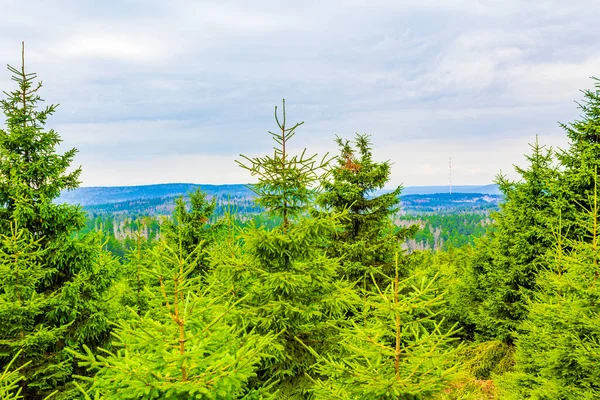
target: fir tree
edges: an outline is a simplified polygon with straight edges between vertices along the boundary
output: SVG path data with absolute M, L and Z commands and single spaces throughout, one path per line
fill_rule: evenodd
M 24 60 L 21 69 L 8 68 L 18 86 L 14 91 L 5 93 L 7 97 L 0 104 L 6 118 L 6 128 L 0 131 L 0 232 L 3 236 L 1 253 L 14 267 L 5 266 L 0 273 L 0 279 L 5 283 L 0 289 L 0 325 L 8 327 L 0 339 L 0 370 L 21 350 L 21 355 L 17 360 L 17 366 L 22 368 L 24 379 L 21 383 L 23 396 L 29 399 L 38 399 L 59 388 L 57 398 L 68 398 L 72 393 L 68 384 L 74 367 L 71 356 L 65 350 L 68 346 L 86 343 L 91 347 L 101 343 L 108 337 L 109 327 L 105 295 L 115 271 L 114 263 L 103 256 L 100 243 L 95 235 L 74 238 L 74 233 L 84 226 L 85 215 L 78 207 L 54 203 L 61 191 L 77 187 L 80 168 L 67 173 L 76 151 L 72 149 L 61 155 L 56 152 L 56 147 L 62 140 L 54 130 L 44 131 L 44 124 L 56 109 L 55 104 L 39 109 L 41 83 L 35 84 L 36 74 L 25 73 Z M 31 248 L 28 258 L 18 261 L 14 256 Z M 43 252 L 43 257 L 32 257 L 38 250 Z M 20 251 L 16 247 L 16 243 L 24 243 Z M 20 310 L 15 316 L 8 310 Z M 22 272 L 16 280 L 16 271 Z
M 230 323 L 235 304 L 230 301 L 230 293 L 224 293 L 218 298 L 206 296 L 207 289 L 201 289 L 201 278 L 194 273 L 200 247 L 188 254 L 184 246 L 184 230 L 180 229 L 178 247 L 171 247 L 170 242 L 162 241 L 151 251 L 150 262 L 143 268 L 150 281 L 156 281 L 157 285 L 146 290 L 149 311 L 141 316 L 132 308 L 130 318 L 117 323 L 111 350 L 100 350 L 100 355 L 94 355 L 87 347 L 85 353 L 77 353 L 80 364 L 95 373 L 94 377 L 85 379 L 91 383 L 88 392 L 105 399 L 209 399 L 260 398 L 260 392 L 249 393 L 246 389 L 247 380 L 255 374 L 256 366 L 264 356 L 263 348 L 272 342 L 272 335 L 259 336 L 252 333 L 246 333 L 244 326 L 235 327 Z
M 207 201 L 206 194 L 198 188 L 189 194 L 189 209 L 183 196 L 177 199 L 173 213 L 172 220 L 166 220 L 162 227 L 162 232 L 167 240 L 174 244 L 176 244 L 180 235 L 183 243 L 185 253 L 189 254 L 193 251 L 201 244 L 203 248 L 209 247 L 212 238 L 210 228 L 209 221 L 215 211 L 216 203 L 216 198 Z M 200 253 L 199 262 L 199 272 L 206 270 L 206 264 L 204 254 Z
M 452 344 L 456 329 L 445 330 L 441 327 L 443 323 L 436 321 L 436 311 L 443 303 L 442 294 L 438 294 L 433 280 L 422 279 L 420 282 L 412 276 L 401 280 L 396 255 L 395 276 L 389 279 L 387 288 L 381 291 L 373 275 L 370 276 L 377 291 L 367 299 L 364 305 L 365 321 L 353 322 L 350 327 L 342 329 L 340 342 L 341 352 L 335 357 L 330 355 L 319 357 L 318 370 L 322 378 L 315 379 L 315 386 L 312 390 L 316 399 L 413 399 L 432 398 L 446 389 L 456 373 L 456 367 L 453 363 L 456 350 Z
M 466 281 L 469 297 L 475 308 L 473 315 L 477 335 L 480 340 L 500 340 L 511 345 L 516 328 L 527 315 L 527 306 L 526 293 L 535 288 L 536 275 L 543 264 L 543 258 L 552 241 L 550 228 L 555 220 L 552 186 L 558 172 L 552 165 L 552 151 L 539 145 L 537 141 L 531 147 L 533 152 L 526 157 L 530 165 L 526 168 L 515 167 L 522 179 L 517 182 L 507 180 L 503 175 L 499 175 L 496 181 L 505 198 L 499 213 L 493 215 L 494 221 L 491 227 L 489 237 L 479 241 Z
M 600 370 L 597 365 L 600 360 L 600 318 L 598 314 L 598 300 L 600 296 L 598 281 L 600 274 L 598 245 L 600 237 L 598 230 L 598 198 L 595 194 L 587 203 L 592 205 L 585 219 L 586 237 L 580 240 L 569 239 L 561 234 L 561 227 L 557 226 L 556 241 L 548 269 L 542 272 L 538 280 L 539 291 L 535 295 L 531 304 L 528 318 L 523 325 L 517 340 L 516 363 L 515 371 L 504 376 L 500 381 L 502 399 L 596 399 L 600 397 Z
M 276 333 L 283 350 L 271 353 L 276 357 L 262 364 L 255 385 L 259 387 L 277 381 L 278 398 L 306 398 L 310 382 L 307 378 L 316 359 L 295 338 L 315 346 L 319 350 L 331 347 L 333 327 L 349 306 L 351 293 L 348 288 L 335 282 L 339 267 L 338 261 L 327 256 L 324 251 L 328 238 L 339 225 L 339 216 L 316 218 L 311 207 L 316 195 L 315 187 L 328 163 L 326 157 L 319 161 L 315 155 L 307 157 L 305 151 L 298 155 L 290 155 L 287 147 L 299 124 L 287 126 L 285 102 L 281 121 L 275 107 L 275 117 L 280 131 L 271 134 L 277 145 L 273 156 L 250 158 L 244 157 L 247 162 L 240 165 L 258 178 L 258 182 L 250 187 L 259 195 L 256 200 L 270 218 L 279 221 L 274 227 L 257 226 L 253 221 L 240 231 L 240 240 L 231 241 L 227 248 L 213 258 L 217 280 L 241 296 L 248 295 L 248 300 L 242 303 L 245 319 L 261 334 Z
M 388 193 L 376 196 L 376 191 L 383 189 L 390 177 L 390 161 L 375 162 L 372 157 L 372 147 L 369 136 L 357 133 L 353 148 L 351 141 L 337 138 L 336 142 L 340 148 L 340 154 L 337 158 L 337 163 L 331 172 L 331 178 L 322 179 L 323 192 L 319 195 L 318 203 L 326 209 L 341 212 L 348 210 L 347 218 L 342 223 L 343 229 L 335 233 L 328 251 L 333 257 L 342 257 L 345 277 L 353 281 L 386 266 L 391 266 L 394 253 L 399 250 L 399 243 L 416 232 L 416 225 L 398 231 L 390 219 L 399 209 L 401 186 Z M 392 270 L 388 268 L 388 273 Z
M 148 240 L 143 233 L 146 223 L 144 222 L 138 224 L 138 230 L 134 233 L 135 245 L 128 253 L 122 269 L 124 278 L 123 286 L 118 289 L 121 295 L 125 294 L 122 299 L 122 303 L 127 306 L 135 308 L 139 314 L 144 314 L 148 307 L 147 297 L 145 294 L 145 288 L 148 284 L 144 271 L 148 266 L 150 259 L 149 254 L 151 247 Z
M 580 238 L 586 236 L 585 224 L 576 219 L 581 215 L 580 208 L 591 209 L 590 198 L 594 197 L 594 184 L 600 164 L 600 79 L 592 78 L 594 82 L 594 90 L 582 90 L 584 98 L 578 105 L 582 114 L 580 118 L 572 123 L 561 125 L 570 141 L 568 149 L 557 151 L 556 156 L 563 170 L 553 189 L 556 199 L 556 208 L 560 210 L 562 220 L 563 232 L 571 238 Z

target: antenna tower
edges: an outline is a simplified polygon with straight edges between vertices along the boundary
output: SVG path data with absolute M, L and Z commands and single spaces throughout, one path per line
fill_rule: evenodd
M 450 196 L 452 193 L 452 164 L 451 155 L 449 158 L 449 184 Z

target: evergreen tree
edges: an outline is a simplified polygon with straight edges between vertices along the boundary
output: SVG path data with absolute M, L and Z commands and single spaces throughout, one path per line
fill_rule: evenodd
M 93 378 L 83 378 L 91 383 L 88 391 L 103 399 L 209 399 L 260 398 L 260 392 L 247 393 L 246 386 L 248 379 L 255 375 L 256 366 L 264 355 L 262 349 L 272 341 L 272 335 L 258 335 L 245 332 L 245 326 L 234 326 L 230 323 L 235 304 L 230 301 L 230 293 L 224 293 L 218 298 L 208 297 L 201 287 L 201 277 L 194 274 L 199 247 L 187 255 L 184 246 L 184 229 L 180 229 L 178 247 L 171 247 L 170 242 L 162 241 L 151 252 L 151 260 L 143 269 L 149 280 L 159 283 L 146 291 L 149 311 L 141 316 L 132 308 L 130 318 L 119 322 L 115 331 L 111 350 L 100 350 L 102 355 L 94 355 L 87 347 L 85 354 L 77 354 L 81 365 L 96 373 Z
M 215 211 L 216 203 L 216 197 L 210 201 L 206 199 L 206 194 L 199 188 L 189 194 L 189 209 L 183 196 L 177 199 L 173 213 L 172 219 L 165 221 L 162 227 L 162 232 L 167 240 L 176 245 L 180 234 L 185 253 L 189 254 L 193 251 L 202 243 L 202 247 L 206 248 L 210 245 L 211 235 L 209 221 Z M 205 255 L 201 253 L 199 259 L 199 270 L 206 270 Z
M 290 155 L 287 148 L 289 140 L 301 124 L 287 125 L 284 102 L 281 121 L 275 107 L 275 116 L 279 129 L 277 133 L 269 132 L 277 144 L 273 156 L 250 158 L 243 156 L 248 163 L 240 165 L 258 178 L 258 182 L 250 187 L 257 193 L 257 203 L 266 211 L 266 215 L 277 222 L 274 227 L 259 226 L 253 221 L 240 231 L 240 240 L 230 240 L 228 247 L 214 254 L 215 279 L 240 296 L 248 295 L 248 300 L 242 303 L 245 319 L 261 334 L 277 333 L 282 350 L 273 352 L 274 358 L 262 363 L 255 385 L 259 387 L 278 380 L 278 396 L 283 399 L 306 398 L 310 382 L 307 377 L 315 360 L 312 354 L 299 343 L 296 338 L 315 346 L 319 350 L 332 347 L 332 333 L 338 318 L 343 315 L 349 306 L 350 289 L 335 282 L 339 267 L 338 261 L 327 256 L 323 249 L 328 242 L 328 238 L 339 225 L 339 216 L 333 215 L 326 218 L 316 218 L 311 206 L 316 195 L 315 187 L 328 163 L 327 158 L 317 160 L 316 155 L 307 156 L 305 151 L 300 155 Z
M 470 270 L 466 277 L 466 284 L 470 300 L 476 306 L 473 315 L 477 335 L 480 340 L 500 340 L 508 344 L 512 343 L 515 331 L 521 322 L 527 315 L 527 306 L 526 293 L 534 288 L 537 274 L 543 262 L 544 256 L 553 241 L 550 228 L 555 220 L 552 186 L 557 174 L 556 170 L 552 165 L 552 151 L 538 144 L 537 140 L 532 146 L 532 154 L 526 156 L 530 165 L 526 168 L 515 167 L 522 179 L 518 182 L 509 181 L 502 174 L 497 177 L 496 182 L 505 198 L 499 213 L 493 215 L 494 220 L 488 238 L 478 241 Z
M 436 311 L 443 303 L 442 294 L 438 294 L 433 280 L 418 280 L 413 277 L 401 280 L 396 256 L 395 276 L 389 279 L 387 289 L 381 290 L 371 273 L 371 278 L 378 291 L 366 300 L 364 307 L 365 321 L 355 322 L 342 330 L 340 342 L 342 350 L 337 357 L 329 356 L 319 357 L 318 370 L 322 378 L 316 378 L 313 390 L 316 399 L 412 399 L 433 398 L 446 389 L 456 373 L 456 367 L 453 363 L 456 350 L 452 344 L 455 329 L 445 330 L 440 326 L 444 323 L 436 321 Z
M 373 271 L 392 264 L 393 254 L 399 249 L 399 242 L 416 233 L 417 227 L 415 226 L 399 230 L 394 227 L 391 218 L 399 209 L 401 186 L 388 193 L 375 196 L 376 191 L 383 189 L 390 177 L 390 161 L 375 162 L 372 157 L 372 146 L 368 135 L 357 134 L 353 147 L 350 141 L 336 138 L 336 142 L 340 148 L 340 154 L 337 158 L 337 163 L 331 172 L 331 178 L 322 179 L 323 190 L 318 199 L 319 204 L 326 209 L 338 212 L 348 211 L 347 218 L 342 223 L 342 230 L 335 232 L 332 243 L 327 249 L 333 257 L 342 257 L 345 276 L 352 281 L 366 276 Z
M 129 250 L 125 261 L 121 269 L 124 277 L 122 284 L 118 288 L 121 296 L 123 296 L 122 301 L 123 305 L 130 307 L 135 308 L 140 315 L 145 313 L 148 308 L 148 303 L 145 288 L 148 284 L 148 280 L 144 273 L 151 259 L 150 255 L 151 247 L 148 240 L 143 233 L 146 224 L 145 221 L 138 224 L 138 228 L 134 235 L 135 243 L 135 247 Z
M 56 152 L 56 147 L 62 140 L 54 130 L 44 131 L 44 124 L 56 109 L 55 104 L 39 109 L 41 83 L 35 84 L 36 74 L 25 73 L 24 60 L 21 69 L 8 68 L 18 86 L 0 104 L 6 118 L 6 128 L 0 130 L 0 233 L 3 237 L 0 251 L 7 263 L 0 272 L 0 281 L 5 282 L 0 288 L 0 325 L 9 328 L 0 336 L 0 369 L 4 368 L 16 353 L 20 351 L 16 366 L 21 368 L 24 379 L 21 383 L 23 396 L 29 399 L 41 398 L 58 388 L 59 394 L 54 398 L 69 398 L 72 393 L 69 384 L 74 367 L 71 356 L 64 350 L 69 346 L 85 343 L 93 347 L 107 339 L 109 330 L 106 300 L 105 295 L 115 271 L 114 262 L 104 256 L 96 235 L 77 237 L 73 234 L 84 226 L 85 214 L 77 207 L 53 202 L 63 190 L 77 188 L 80 169 L 67 172 L 77 150 L 73 149 L 61 155 Z M 17 253 L 26 256 L 22 261 L 16 258 Z M 44 257 L 33 257 L 39 249 Z
M 553 189 L 556 199 L 556 207 L 561 213 L 563 232 L 571 238 L 580 238 L 586 236 L 585 223 L 577 220 L 580 208 L 591 209 L 590 198 L 594 197 L 594 184 L 600 164 L 600 79 L 592 78 L 594 82 L 594 90 L 583 90 L 584 99 L 578 105 L 582 114 L 580 119 L 568 124 L 561 124 L 570 141 L 568 149 L 557 152 L 557 158 L 563 170 Z
M 557 227 L 555 250 L 547 270 L 543 271 L 538 279 L 539 290 L 534 296 L 527 319 L 517 340 L 516 363 L 515 371 L 506 375 L 500 381 L 502 399 L 600 399 L 600 371 L 598 364 L 600 357 L 600 317 L 598 313 L 598 301 L 600 297 L 598 255 L 598 244 L 600 237 L 598 230 L 598 199 L 595 194 L 587 203 L 593 204 L 586 216 L 585 226 L 587 234 L 583 241 L 565 238 Z

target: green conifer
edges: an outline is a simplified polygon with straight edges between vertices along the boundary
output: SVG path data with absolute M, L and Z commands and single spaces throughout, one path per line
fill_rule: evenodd
M 285 103 L 281 119 L 274 113 L 280 131 L 270 134 L 277 144 L 273 156 L 250 158 L 244 156 L 246 163 L 240 162 L 241 166 L 258 178 L 258 182 L 250 187 L 258 194 L 257 202 L 271 219 L 277 221 L 274 227 L 259 226 L 253 220 L 240 233 L 240 240 L 231 241 L 227 251 L 222 251 L 213 260 L 217 279 L 240 296 L 248 295 L 248 300 L 242 303 L 245 319 L 261 334 L 278 334 L 278 342 L 282 347 L 282 351 L 273 352 L 274 358 L 263 363 L 255 384 L 259 387 L 277 381 L 278 396 L 283 399 L 306 398 L 310 382 L 306 375 L 312 373 L 311 368 L 315 361 L 314 356 L 295 339 L 299 338 L 320 350 L 330 348 L 336 320 L 341 317 L 349 306 L 350 288 L 336 282 L 339 266 L 338 261 L 327 256 L 324 250 L 330 236 L 339 226 L 339 215 L 332 215 L 326 218 L 317 218 L 312 207 L 316 193 L 315 189 L 328 162 L 326 156 L 319 161 L 315 155 L 307 156 L 304 150 L 299 156 L 288 153 L 289 140 L 301 124 L 287 125 Z
M 364 321 L 354 322 L 348 327 L 342 329 L 339 354 L 319 357 L 318 370 L 322 378 L 315 378 L 315 386 L 312 390 L 316 399 L 415 399 L 432 398 L 442 393 L 456 373 L 456 367 L 453 363 L 456 350 L 453 344 L 456 329 L 446 330 L 442 329 L 443 322 L 436 321 L 436 311 L 443 303 L 443 295 L 438 293 L 433 280 L 423 279 L 419 280 L 413 276 L 401 280 L 396 256 L 395 276 L 389 279 L 387 287 L 381 291 L 372 273 L 371 278 L 377 291 L 368 297 L 364 305 L 366 317 Z
M 201 243 L 203 249 L 210 246 L 212 238 L 210 230 L 209 220 L 213 215 L 216 205 L 216 197 L 209 201 L 206 194 L 199 188 L 189 194 L 189 208 L 185 199 L 181 197 L 177 199 L 171 220 L 168 220 L 163 223 L 161 231 L 167 240 L 174 244 L 178 242 L 179 235 L 181 235 L 185 252 L 189 254 L 196 249 Z M 199 258 L 199 272 L 206 270 L 206 264 L 204 255 L 201 251 Z
M 331 256 L 342 257 L 345 277 L 352 281 L 365 277 L 378 269 L 390 273 L 393 269 L 393 256 L 399 249 L 400 243 L 416 232 L 416 226 L 400 230 L 394 226 L 391 218 L 399 209 L 401 186 L 388 193 L 376 195 L 377 191 L 383 189 L 390 178 L 391 166 L 390 161 L 378 162 L 373 160 L 371 142 L 368 135 L 357 134 L 353 148 L 351 141 L 335 138 L 340 150 L 336 165 L 332 168 L 331 177 L 322 180 L 323 191 L 318 198 L 318 203 L 326 209 L 338 212 L 347 211 L 347 218 L 342 223 L 342 230 L 336 231 L 328 250 Z
M 598 310 L 600 268 L 598 264 L 600 233 L 598 229 L 599 216 L 598 197 L 594 196 L 586 202 L 592 206 L 585 216 L 586 237 L 576 241 L 563 236 L 558 225 L 554 251 L 548 268 L 539 275 L 538 282 L 539 289 L 535 294 L 526 320 L 517 339 L 515 371 L 504 376 L 500 380 L 502 399 L 600 399 L 600 370 L 598 366 L 600 358 L 600 318 Z
M 550 228 L 555 220 L 552 187 L 558 173 L 553 166 L 552 151 L 539 144 L 537 140 L 531 145 L 532 153 L 526 156 L 530 165 L 526 168 L 515 167 L 522 180 L 516 182 L 510 181 L 502 175 L 498 176 L 496 181 L 505 198 L 500 211 L 493 215 L 494 220 L 488 237 L 479 241 L 477 249 L 474 253 L 470 270 L 466 278 L 467 292 L 474 307 L 473 314 L 477 337 L 481 340 L 500 340 L 511 345 L 517 325 L 527 317 L 527 306 L 526 293 L 534 288 L 537 274 L 541 267 L 546 252 L 553 240 Z
M 570 142 L 567 149 L 558 151 L 556 155 L 562 169 L 562 173 L 552 189 L 556 207 L 561 213 L 563 231 L 568 237 L 577 239 L 587 235 L 584 222 L 577 220 L 581 207 L 591 209 L 590 199 L 594 197 L 594 184 L 600 164 L 600 79 L 592 78 L 594 82 L 594 90 L 583 90 L 583 100 L 578 105 L 582 114 L 580 119 L 568 124 L 561 124 Z
M 74 148 L 61 155 L 56 152 L 56 147 L 62 140 L 54 130 L 44 131 L 44 125 L 57 108 L 55 104 L 40 109 L 39 83 L 35 84 L 36 74 L 26 73 L 23 60 L 21 69 L 8 67 L 18 87 L 14 91 L 5 93 L 7 98 L 0 101 L 0 105 L 6 118 L 6 128 L 0 130 L 0 233 L 3 238 L 0 251 L 5 259 L 10 259 L 0 273 L 0 280 L 5 283 L 0 288 L 0 326 L 9 327 L 0 336 L 0 370 L 18 353 L 17 366 L 21 368 L 24 379 L 21 383 L 23 396 L 29 399 L 41 398 L 57 389 L 59 393 L 55 398 L 69 398 L 73 392 L 69 385 L 74 367 L 71 356 L 65 351 L 67 347 L 85 343 L 92 347 L 105 341 L 109 333 L 108 314 L 111 308 L 106 306 L 106 293 L 116 270 L 114 262 L 104 256 L 98 238 L 94 235 L 79 237 L 73 235 L 85 225 L 85 214 L 77 207 L 53 202 L 61 191 L 77 187 L 80 169 L 67 172 L 76 152 Z M 24 254 L 24 260 L 13 259 L 16 254 Z M 15 246 L 16 242 L 24 244 L 20 251 Z M 34 257 L 38 250 L 43 252 L 43 257 Z M 20 311 L 14 315 L 10 312 L 10 308 Z M 23 272 L 15 280 L 17 270 Z
M 195 272 L 200 246 L 187 255 L 184 240 L 185 229 L 179 229 L 179 242 L 175 248 L 165 239 L 152 249 L 149 262 L 144 266 L 144 273 L 157 284 L 147 289 L 148 312 L 140 316 L 136 310 L 131 309 L 130 318 L 118 322 L 111 350 L 100 350 L 100 355 L 94 355 L 86 346 L 85 353 L 77 353 L 81 366 L 89 368 L 95 374 L 93 378 L 82 378 L 91 383 L 87 391 L 102 399 L 208 399 L 261 398 L 259 392 L 248 393 L 246 386 L 248 379 L 254 375 L 258 364 L 264 355 L 263 348 L 272 342 L 272 335 L 261 336 L 246 332 L 244 325 L 234 326 L 230 323 L 233 318 L 235 304 L 230 301 L 231 293 L 224 293 L 218 298 L 205 295 L 210 289 L 202 289 L 201 278 Z

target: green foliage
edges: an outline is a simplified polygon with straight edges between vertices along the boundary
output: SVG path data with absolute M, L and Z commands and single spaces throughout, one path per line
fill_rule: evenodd
M 558 172 L 552 165 L 552 152 L 536 142 L 531 146 L 533 154 L 526 156 L 530 166 L 526 169 L 515 167 L 521 178 L 520 182 L 511 182 L 501 175 L 497 177 L 497 182 L 506 199 L 499 213 L 493 214 L 494 221 L 488 238 L 477 242 L 477 250 L 474 254 L 470 271 L 466 278 L 468 293 L 475 307 L 475 321 L 479 337 L 483 340 L 501 340 L 510 344 L 514 337 L 514 331 L 527 315 L 527 302 L 524 297 L 527 292 L 535 288 L 535 280 L 543 258 L 552 241 L 550 228 L 556 220 L 551 194 L 551 186 Z
M 594 82 L 594 90 L 582 90 L 584 97 L 579 107 L 582 114 L 580 118 L 572 123 L 561 125 L 570 141 L 568 149 L 557 152 L 557 157 L 563 170 L 556 184 L 552 187 L 557 206 L 561 214 L 561 224 L 563 228 L 563 234 L 576 239 L 586 235 L 586 223 L 578 219 L 581 207 L 588 210 L 593 207 L 589 200 L 594 197 L 594 184 L 600 164 L 600 79 L 592 78 Z
M 336 142 L 340 148 L 340 154 L 337 158 L 337 163 L 331 172 L 332 179 L 327 178 L 321 179 L 323 190 L 318 199 L 318 203 L 327 210 L 338 212 L 347 212 L 347 217 L 342 222 L 342 229 L 334 233 L 328 252 L 331 256 L 343 258 L 344 276 L 352 282 L 362 277 L 365 281 L 368 274 L 375 271 L 382 270 L 389 273 L 391 269 L 385 270 L 385 266 L 390 267 L 393 254 L 399 249 L 399 242 L 416 233 L 416 225 L 397 230 L 390 218 L 398 209 L 401 186 L 386 194 L 374 196 L 375 191 L 383 188 L 390 178 L 390 162 L 375 162 L 372 158 L 372 146 L 368 135 L 357 134 L 353 147 L 350 141 L 337 138 Z
M 505 200 L 498 213 L 489 214 L 499 197 L 448 194 L 406 197 L 403 206 L 421 210 L 421 215 L 398 215 L 401 187 L 377 196 L 390 179 L 390 161 L 374 162 L 369 136 L 358 134 L 353 141 L 336 138 L 341 155 L 334 158 L 290 154 L 289 141 L 302 123 L 287 125 L 284 101 L 281 118 L 275 107 L 278 132 L 269 132 L 276 143 L 272 156 L 248 158 L 238 164 L 258 180 L 251 188 L 257 196 L 254 204 L 247 190 L 232 186 L 236 194 L 225 200 L 222 188 L 211 188 L 211 200 L 199 189 L 173 202 L 174 196 L 198 185 L 165 185 L 148 189 L 165 197 L 136 200 L 121 192 L 113 193 L 121 203 L 91 205 L 87 223 L 82 209 L 55 201 L 61 192 L 78 187 L 81 169 L 69 169 L 77 150 L 56 153 L 61 140 L 56 132 L 44 128 L 57 106 L 39 107 L 41 84 L 35 84 L 36 75 L 8 66 L 18 87 L 0 101 L 7 122 L 0 134 L 0 399 L 11 399 L 297 399 L 600 399 L 600 321 L 598 315 L 598 167 L 600 163 L 600 80 L 594 79 L 594 89 L 584 91 L 580 120 L 562 126 L 571 142 L 567 150 L 555 152 L 535 142 L 525 168 L 515 167 L 521 179 L 513 182 L 501 174 L 496 179 Z M 480 212 L 438 215 L 474 203 Z M 101 192 L 90 190 L 87 195 L 98 200 Z M 410 253 L 400 257 L 402 245 Z
M 587 231 L 586 240 L 575 241 L 558 234 L 555 245 L 555 253 L 550 261 L 548 269 L 541 273 L 538 282 L 539 288 L 530 307 L 529 317 L 522 327 L 522 333 L 518 336 L 516 356 L 517 363 L 515 372 L 507 375 L 501 380 L 504 399 L 597 399 L 600 395 L 600 371 L 597 364 L 600 359 L 600 318 L 598 314 L 598 300 L 600 296 L 598 281 L 600 270 L 598 263 L 598 206 L 596 195 L 591 202 L 593 206 L 587 215 Z
M 20 70 L 8 66 L 18 87 L 7 95 L 0 103 L 6 119 L 6 129 L 0 130 L 0 247 L 0 256 L 3 262 L 0 268 L 0 326 L 6 327 L 0 338 L 0 365 L 2 369 L 20 351 L 17 361 L 24 378 L 21 384 L 23 397 L 30 399 L 42 398 L 57 389 L 59 393 L 55 398 L 68 398 L 74 395 L 70 383 L 73 367 L 71 356 L 65 351 L 69 346 L 84 343 L 94 347 L 108 337 L 108 314 L 111 310 L 106 301 L 105 295 L 114 278 L 115 264 L 103 255 L 96 235 L 78 237 L 73 234 L 84 225 L 84 214 L 76 207 L 53 202 L 62 190 L 76 188 L 80 169 L 66 172 L 75 154 L 74 148 L 61 155 L 56 153 L 56 146 L 62 141 L 54 130 L 45 131 L 43 126 L 56 109 L 55 104 L 39 110 L 41 84 L 35 84 L 36 75 L 25 73 L 24 64 Z
M 42 101 L 38 93 L 42 83 L 34 83 L 38 76 L 33 73 L 25 73 L 24 58 L 21 70 L 8 66 L 9 71 L 13 74 L 12 79 L 18 86 L 15 90 L 5 93 L 8 98 L 0 100 L 0 104 L 6 119 L 6 129 L 0 129 L 0 174 L 3 178 L 0 182 L 0 223 L 5 231 L 9 229 L 10 221 L 18 220 L 21 226 L 47 243 L 83 225 L 84 216 L 76 207 L 51 203 L 60 195 L 61 190 L 76 188 L 79 184 L 78 179 L 81 169 L 66 173 L 76 153 L 74 148 L 61 155 L 56 153 L 55 148 L 62 140 L 54 130 L 44 131 L 44 126 L 47 120 L 56 110 L 57 105 L 50 105 L 40 110 L 37 104 Z
M 281 123 L 275 106 L 275 117 L 279 130 L 278 132 L 268 132 L 279 147 L 274 147 L 274 156 L 268 156 L 251 158 L 241 155 L 248 163 L 237 161 L 240 166 L 250 172 L 252 176 L 258 176 L 258 182 L 250 187 L 257 195 L 256 203 L 272 216 L 281 217 L 285 228 L 295 219 L 302 216 L 307 211 L 315 196 L 314 185 L 319 182 L 320 174 L 328 165 L 327 155 L 319 162 L 316 154 L 308 157 L 305 150 L 299 155 L 288 155 L 287 143 L 295 134 L 295 130 L 304 123 L 297 123 L 289 127 L 286 123 L 285 99 L 283 100 L 282 115 Z
M 189 195 L 190 208 L 189 211 L 185 200 L 182 196 L 176 200 L 175 209 L 172 216 L 172 220 L 166 220 L 162 227 L 162 231 L 167 241 L 176 244 L 180 237 L 185 254 L 189 254 L 196 249 L 201 244 L 206 248 L 209 244 L 210 234 L 208 222 L 212 216 L 216 206 L 216 198 L 209 202 L 206 198 L 206 194 L 198 188 Z M 200 268 L 206 269 L 201 255 Z
M 292 156 L 285 151 L 289 139 L 298 125 L 286 129 L 284 108 L 283 123 L 279 123 L 280 135 L 271 134 L 278 145 L 273 157 L 254 158 L 250 166 L 241 165 L 259 178 L 259 183 L 253 186 L 259 195 L 257 203 L 266 209 L 266 215 L 279 223 L 261 225 L 251 220 L 247 226 L 238 229 L 238 234 L 224 241 L 222 246 L 211 255 L 216 274 L 212 278 L 225 290 L 233 290 L 237 296 L 247 298 L 240 303 L 244 320 L 260 334 L 277 334 L 280 349 L 272 352 L 273 358 L 262 362 L 255 386 L 260 387 L 278 380 L 279 398 L 305 398 L 310 382 L 306 377 L 315 361 L 311 353 L 296 341 L 296 336 L 323 349 L 333 345 L 332 333 L 337 321 L 347 310 L 353 297 L 349 287 L 336 282 L 339 266 L 338 260 L 328 257 L 324 250 L 333 232 L 338 229 L 340 216 L 314 217 L 317 213 L 310 207 L 315 194 L 313 185 L 320 180 L 319 172 L 327 166 L 326 160 L 316 164 L 316 157 Z
M 263 348 L 273 340 L 272 335 L 259 336 L 252 333 L 246 333 L 245 326 L 234 326 L 229 323 L 234 306 L 227 292 L 217 298 L 210 297 L 202 290 L 200 278 L 193 273 L 197 264 L 198 250 L 186 255 L 181 230 L 178 247 L 171 247 L 169 242 L 163 241 L 151 251 L 151 261 L 143 267 L 150 280 L 158 281 L 158 286 L 146 288 L 149 312 L 140 316 L 133 309 L 129 319 L 118 322 L 111 350 L 102 350 L 102 355 L 95 355 L 85 346 L 85 353 L 77 353 L 81 365 L 96 373 L 94 377 L 85 379 L 91 383 L 90 393 L 96 392 L 106 399 L 220 399 L 251 398 L 245 391 L 246 381 L 255 374 L 256 364 L 264 357 Z
M 403 226 L 409 226 L 415 224 L 419 225 L 421 229 L 414 235 L 414 238 L 407 239 L 407 246 L 409 250 L 424 250 L 428 249 L 437 250 L 448 250 L 451 248 L 460 248 L 467 245 L 473 245 L 476 239 L 485 235 L 489 231 L 491 222 L 490 215 L 486 212 L 481 213 L 470 212 L 466 213 L 446 214 L 409 214 L 395 217 L 397 223 Z
M 22 392 L 22 388 L 19 386 L 24 377 L 20 374 L 20 370 L 28 364 L 25 364 L 18 368 L 13 369 L 13 367 L 21 353 L 19 351 L 5 367 L 4 369 L 0 374 L 0 399 L 7 400 L 16 400 L 23 399 Z
M 364 319 L 342 329 L 340 336 L 340 354 L 320 357 L 317 369 L 323 378 L 316 378 L 313 390 L 316 399 L 410 399 L 431 398 L 446 388 L 454 376 L 456 368 L 453 364 L 455 349 L 452 343 L 456 330 L 443 331 L 441 322 L 436 321 L 436 311 L 443 303 L 442 294 L 437 294 L 432 280 L 421 279 L 420 283 L 414 276 L 400 281 L 397 260 L 395 278 L 390 278 L 387 289 L 380 291 L 376 280 L 371 276 L 377 292 L 367 298 L 363 307 Z

